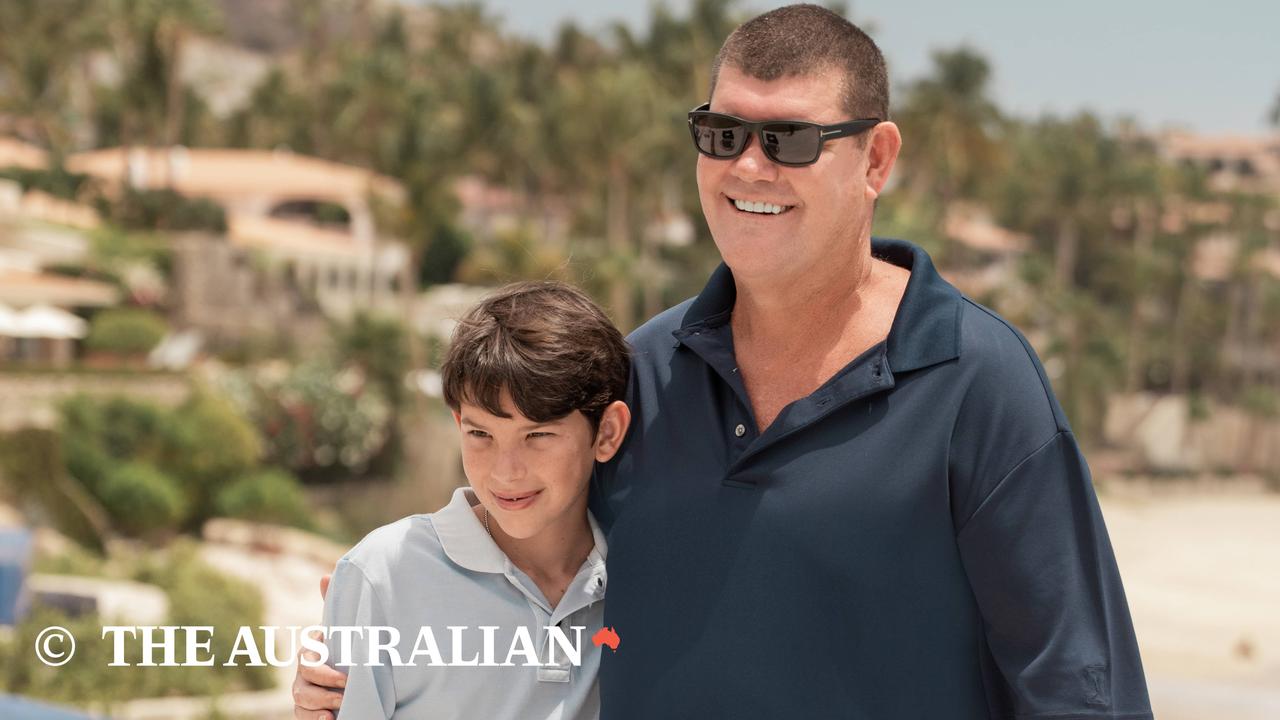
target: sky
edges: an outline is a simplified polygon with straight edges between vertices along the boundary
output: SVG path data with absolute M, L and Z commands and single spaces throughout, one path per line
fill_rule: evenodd
M 931 50 L 967 44 L 985 55 L 993 67 L 992 95 L 1004 111 L 1027 119 L 1044 113 L 1067 114 L 1088 108 L 1106 118 L 1133 117 L 1149 130 L 1177 127 L 1210 134 L 1258 134 L 1270 130 L 1265 117 L 1280 91 L 1280 0 L 1074 0 L 1065 3 L 1036 0 L 972 0 L 968 2 L 911 0 L 850 0 L 850 18 L 870 31 L 886 55 L 895 87 L 929 71 Z M 562 22 L 571 18 L 586 30 L 600 30 L 619 19 L 642 33 L 647 27 L 651 0 L 484 0 L 483 5 L 502 20 L 505 30 L 547 41 Z M 739 5 L 751 14 L 787 3 L 744 0 Z M 667 0 L 667 6 L 683 16 L 691 0 Z

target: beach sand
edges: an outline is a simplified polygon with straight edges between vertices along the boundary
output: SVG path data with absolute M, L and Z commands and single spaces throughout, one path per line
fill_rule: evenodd
M 1107 484 L 1101 503 L 1122 576 L 1145 667 L 1156 717 L 1162 720 L 1275 720 L 1280 717 L 1280 495 L 1251 490 L 1122 488 Z

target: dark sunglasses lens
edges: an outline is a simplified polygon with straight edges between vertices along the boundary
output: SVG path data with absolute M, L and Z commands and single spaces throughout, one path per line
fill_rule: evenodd
M 699 151 L 709 156 L 726 158 L 738 155 L 745 145 L 747 134 L 741 124 L 729 118 L 712 115 L 708 116 L 695 116 L 691 125 L 695 143 Z
M 813 126 L 788 123 L 774 123 L 764 126 L 762 132 L 764 151 L 772 159 L 780 163 L 799 164 L 809 164 L 817 159 L 821 147 L 819 129 Z

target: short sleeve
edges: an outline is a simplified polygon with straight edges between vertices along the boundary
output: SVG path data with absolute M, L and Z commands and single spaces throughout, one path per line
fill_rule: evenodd
M 993 717 L 1133 720 L 1152 717 L 1137 644 L 1119 573 L 1087 466 L 1072 433 L 1060 431 L 1010 470 L 993 488 L 957 533 L 961 556 L 983 618 L 987 650 L 984 670 Z
M 396 700 L 391 667 L 383 658 L 383 666 L 369 666 L 368 641 L 365 635 L 351 635 L 351 667 L 336 667 L 335 662 L 342 645 L 336 636 L 330 634 L 326 639 L 329 650 L 328 664 L 347 674 L 348 680 L 338 718 L 391 718 L 396 706 Z M 385 612 L 364 572 L 351 561 L 344 559 L 337 565 L 327 592 L 324 611 L 324 625 L 331 628 L 349 626 L 364 628 L 387 625 Z

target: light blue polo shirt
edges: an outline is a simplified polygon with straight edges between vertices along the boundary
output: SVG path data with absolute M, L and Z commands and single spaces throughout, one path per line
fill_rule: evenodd
M 416 665 L 393 667 L 386 652 L 378 652 L 383 665 L 370 667 L 368 637 L 350 635 L 350 659 L 356 666 L 337 668 L 349 673 L 340 718 L 412 718 L 593 720 L 599 717 L 597 678 L 601 651 L 590 639 L 602 626 L 607 544 L 593 516 L 588 518 L 596 544 L 557 606 L 552 608 L 536 585 L 495 544 L 471 509 L 478 502 L 470 488 L 459 488 L 448 505 L 436 513 L 411 516 L 373 531 L 339 561 L 327 594 L 324 615 L 325 626 L 396 627 L 400 640 L 392 645 L 402 661 Z M 332 633 L 327 639 L 332 666 L 344 643 Z M 575 666 L 562 641 L 577 641 L 581 664 Z M 498 667 L 441 665 L 431 663 L 486 662 L 486 655 Z M 428 628 L 435 647 L 425 640 L 423 628 Z M 379 640 L 386 644 L 390 635 L 380 634 Z M 561 634 L 546 630 L 559 625 Z M 531 643 L 516 637 L 523 632 Z

